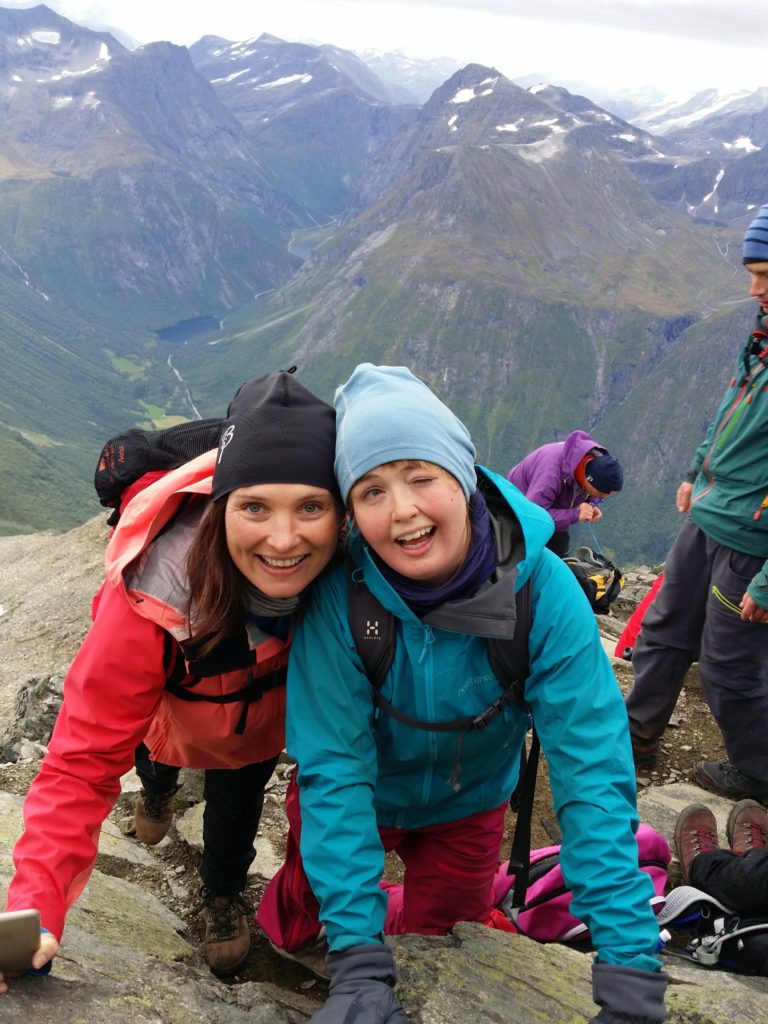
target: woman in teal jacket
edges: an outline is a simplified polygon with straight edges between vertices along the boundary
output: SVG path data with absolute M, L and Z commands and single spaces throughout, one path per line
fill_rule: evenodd
M 515 591 L 531 579 L 533 612 L 529 640 L 530 673 L 525 690 L 548 762 L 555 808 L 563 836 L 562 867 L 573 894 L 572 911 L 588 924 L 598 953 L 593 976 L 601 1023 L 616 1024 L 627 1013 L 650 1023 L 663 1020 L 664 977 L 655 954 L 659 932 L 649 903 L 653 886 L 638 869 L 634 775 L 625 712 L 589 606 L 568 567 L 544 547 L 552 532 L 552 519 L 501 476 L 474 465 L 474 448 L 465 428 L 429 389 L 404 368 L 361 365 L 337 392 L 337 478 L 354 519 L 350 555 L 367 587 L 397 619 L 396 655 L 380 693 L 399 713 L 435 722 L 481 713 L 500 696 L 500 685 L 489 664 L 488 637 L 509 637 L 514 629 Z M 384 931 L 444 932 L 459 919 L 487 920 L 503 830 L 504 809 L 516 782 L 529 717 L 514 701 L 482 731 L 434 732 L 403 723 L 385 710 L 374 711 L 371 686 L 356 650 L 348 620 L 348 570 L 343 568 L 317 587 L 294 639 L 288 685 L 288 749 L 298 761 L 302 859 L 326 931 L 331 988 L 328 1003 L 312 1019 L 313 1024 L 363 1021 L 376 1005 L 381 1023 L 406 1021 L 391 988 L 395 972 Z M 397 849 L 406 866 L 402 905 L 388 914 L 387 893 L 381 886 L 385 849 Z M 306 892 L 291 906 L 291 945 L 318 934 Z

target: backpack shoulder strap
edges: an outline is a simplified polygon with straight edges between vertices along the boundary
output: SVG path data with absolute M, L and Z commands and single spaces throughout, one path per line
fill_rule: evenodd
M 524 692 L 526 680 L 530 670 L 528 642 L 532 619 L 531 579 L 530 578 L 516 594 L 516 623 L 513 636 L 510 640 L 488 639 L 490 665 L 504 689 L 513 689 L 517 700 L 525 704 Z
M 366 586 L 357 570 L 353 570 L 349 572 L 348 593 L 348 607 L 350 627 L 357 651 L 374 691 L 378 693 L 391 666 L 394 657 L 396 637 L 396 624 L 394 615 L 385 608 Z

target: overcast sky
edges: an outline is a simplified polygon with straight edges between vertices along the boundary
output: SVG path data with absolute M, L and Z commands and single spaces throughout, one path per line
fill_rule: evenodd
M 768 7 L 763 0 L 539 0 L 526 3 L 507 0 L 240 0 L 214 0 L 209 4 L 184 0 L 49 0 L 49 5 L 74 21 L 107 24 L 123 30 L 142 43 L 165 39 L 187 46 L 207 33 L 238 41 L 267 32 L 289 40 L 332 44 L 349 49 L 399 50 L 418 57 L 446 56 L 495 66 L 510 78 L 545 71 L 549 80 L 576 79 L 614 90 L 649 83 L 673 95 L 686 96 L 701 88 L 714 87 L 724 91 L 768 85 Z M 16 0 L 0 0 L 0 6 L 21 7 L 33 5 Z

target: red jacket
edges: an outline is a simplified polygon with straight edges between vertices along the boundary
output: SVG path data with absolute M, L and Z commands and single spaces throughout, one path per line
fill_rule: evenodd
M 209 494 L 215 452 L 211 452 L 170 473 L 135 497 L 123 512 L 105 556 L 107 580 L 93 601 L 93 623 L 66 676 L 63 701 L 45 759 L 24 803 L 25 829 L 14 850 L 16 872 L 8 891 L 8 909 L 39 908 L 42 925 L 61 940 L 66 912 L 85 887 L 96 859 L 99 830 L 120 792 L 120 777 L 133 766 L 135 747 L 144 740 L 154 758 L 168 764 L 196 768 L 229 768 L 266 760 L 284 749 L 285 686 L 274 687 L 248 706 L 244 733 L 234 732 L 245 707 L 241 701 L 228 704 L 183 701 L 166 692 L 165 656 L 171 634 L 177 641 L 189 635 L 183 610 L 187 598 L 179 571 L 205 502 L 195 498 L 179 511 L 184 496 Z M 249 666 L 199 680 L 194 690 L 214 695 L 235 692 L 245 687 L 249 674 L 255 677 L 286 668 L 289 642 L 266 636 L 250 625 L 248 641 L 253 657 Z M 174 523 L 151 545 L 171 519 Z

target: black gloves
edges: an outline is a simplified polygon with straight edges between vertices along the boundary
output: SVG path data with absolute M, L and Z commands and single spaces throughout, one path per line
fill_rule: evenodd
M 664 996 L 668 981 L 667 975 L 660 971 L 656 972 L 600 963 L 594 963 L 593 968 L 593 999 L 602 1008 L 589 1024 L 662 1024 L 666 1016 Z
M 407 1017 L 392 989 L 396 978 L 396 970 L 392 953 L 389 947 L 381 942 L 355 946 L 341 952 L 328 953 L 327 962 L 331 975 L 329 996 L 324 1006 L 311 1017 L 309 1024 L 407 1024 Z

